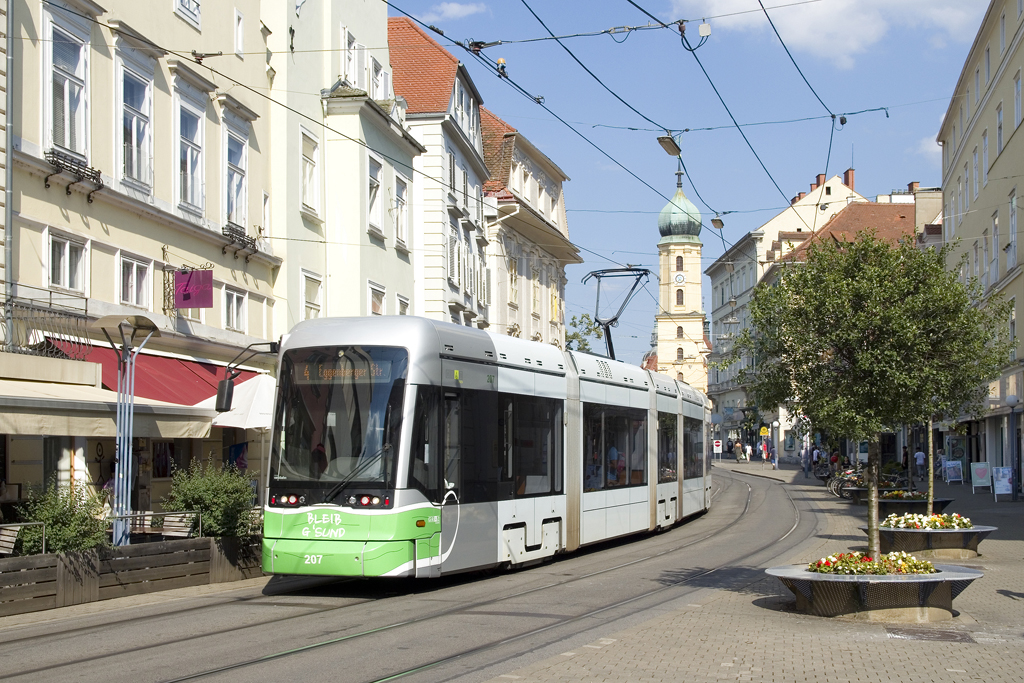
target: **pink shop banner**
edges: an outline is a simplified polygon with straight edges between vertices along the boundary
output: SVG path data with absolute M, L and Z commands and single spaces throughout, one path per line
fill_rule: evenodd
M 174 303 L 176 308 L 213 308 L 213 270 L 192 270 L 190 271 L 175 271 Z

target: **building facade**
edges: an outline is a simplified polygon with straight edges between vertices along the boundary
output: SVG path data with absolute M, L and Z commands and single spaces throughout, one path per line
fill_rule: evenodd
M 419 244 L 414 260 L 417 307 L 416 314 L 464 325 L 485 328 L 491 326 L 487 281 L 486 236 L 483 213 L 483 185 L 489 176 L 483 157 L 481 134 L 481 97 L 465 67 L 410 19 L 393 17 L 388 20 L 388 39 L 391 47 L 396 92 L 408 101 L 407 120 L 410 131 L 426 150 L 414 162 L 420 189 L 411 211 Z
M 570 178 L 520 132 L 485 108 L 481 112 L 484 153 L 491 177 L 485 185 L 484 219 L 486 223 L 489 288 L 492 293 L 493 311 L 492 323 L 497 332 L 565 347 L 565 265 L 582 262 L 577 247 L 570 242 L 562 185 Z
M 118 1 L 101 6 L 89 0 L 60 0 L 41 4 L 13 3 L 16 71 L 8 75 L 15 85 L 15 104 L 8 113 L 15 141 L 7 159 L 13 163 L 10 262 L 4 264 L 11 285 L 5 298 L 5 345 L 0 357 L 6 400 L 3 440 L 7 497 L 24 495 L 28 486 L 72 480 L 98 486 L 112 476 L 114 453 L 113 391 L 116 387 L 116 358 L 96 324 L 97 319 L 146 317 L 159 331 L 140 356 L 136 380 L 135 508 L 151 509 L 168 490 L 171 470 L 196 458 L 235 459 L 259 439 L 255 432 L 224 422 L 214 424 L 215 412 L 195 405 L 212 396 L 226 364 L 248 345 L 276 338 L 274 276 L 282 261 L 261 234 L 262 199 L 269 191 L 269 132 L 266 100 L 238 84 L 264 84 L 266 43 L 257 0 L 205 7 L 187 0 L 156 6 Z M 203 286 L 211 301 L 175 301 L 176 277 L 197 271 L 210 274 Z M 203 63 L 203 50 L 223 52 L 226 39 L 234 52 Z M 247 458 L 257 470 L 263 454 L 255 445 Z M 173 51 L 181 45 L 195 46 L 197 56 Z
M 1024 64 L 1024 4 L 1018 0 L 992 0 L 962 69 L 937 137 L 942 149 L 943 240 L 954 245 L 948 265 L 955 268 L 965 256 L 967 261 L 959 273 L 963 281 L 977 280 L 988 295 L 997 293 L 1014 305 L 1006 325 L 1012 337 L 1016 338 L 1016 313 L 1024 296 L 1024 280 L 1018 255 L 1018 212 L 1024 174 L 1024 138 L 1016 135 L 1022 122 L 1021 81 Z M 1011 443 L 1021 437 L 1010 434 L 1008 396 L 1021 396 L 1023 391 L 1019 345 L 1010 353 L 1000 377 L 989 386 L 986 419 L 965 422 L 966 435 L 955 436 L 957 443 L 942 444 L 973 461 L 987 461 L 996 466 L 1010 465 Z

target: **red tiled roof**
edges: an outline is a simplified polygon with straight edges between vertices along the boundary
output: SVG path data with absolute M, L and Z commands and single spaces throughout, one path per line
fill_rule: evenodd
M 480 107 L 480 116 L 483 156 L 491 177 L 483 185 L 484 192 L 490 195 L 503 191 L 511 197 L 507 190 L 511 165 L 512 153 L 514 145 L 514 137 L 506 137 L 506 133 L 514 133 L 518 131 L 485 107 Z
M 459 60 L 446 50 L 407 17 L 388 17 L 388 41 L 395 93 L 405 98 L 408 105 L 408 113 L 443 113 L 448 111 L 459 64 Z
M 805 259 L 807 251 L 812 245 L 829 240 L 839 242 L 854 240 L 858 233 L 870 230 L 874 232 L 877 238 L 894 242 L 903 237 L 911 237 L 915 234 L 914 204 L 883 204 L 871 202 L 854 202 L 838 213 L 816 233 L 798 245 L 780 260 L 787 261 L 801 261 Z

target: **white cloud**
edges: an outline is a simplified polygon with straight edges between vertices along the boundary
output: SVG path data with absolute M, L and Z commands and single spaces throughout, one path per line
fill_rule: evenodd
M 934 136 L 926 136 L 919 141 L 917 151 L 921 155 L 925 156 L 928 161 L 936 166 L 941 163 L 941 147 L 937 142 Z
M 472 3 L 442 2 L 431 7 L 429 11 L 420 17 L 421 20 L 428 23 L 445 20 L 455 20 L 486 11 L 486 5 L 482 3 Z
M 957 0 L 829 0 L 785 7 L 772 7 L 785 4 L 782 0 L 762 0 L 783 39 L 793 52 L 804 52 L 830 61 L 840 68 L 848 69 L 854 66 L 856 56 L 864 53 L 883 39 L 891 29 L 912 29 L 930 32 L 929 39 L 932 45 L 972 40 L 984 14 L 986 3 L 973 3 Z M 771 28 L 756 0 L 672 0 L 673 18 L 698 20 L 708 16 L 713 30 L 771 33 Z

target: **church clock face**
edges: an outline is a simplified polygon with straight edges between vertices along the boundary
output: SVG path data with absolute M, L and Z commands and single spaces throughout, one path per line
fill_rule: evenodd
M 683 284 L 685 281 L 685 276 L 682 274 L 677 274 L 675 277 L 675 282 L 678 284 Z

